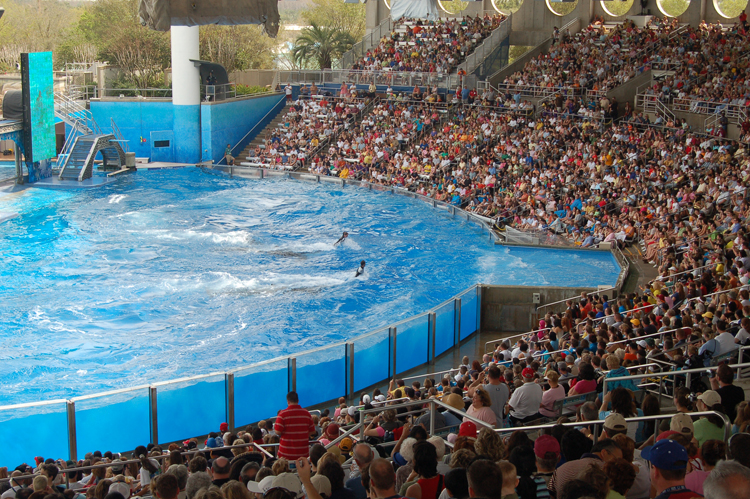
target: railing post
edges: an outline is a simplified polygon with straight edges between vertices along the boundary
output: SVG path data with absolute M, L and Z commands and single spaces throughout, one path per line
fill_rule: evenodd
M 288 391 L 292 391 L 296 392 L 296 357 L 289 357 L 288 360 L 288 371 L 289 375 L 288 382 Z
M 390 378 L 395 378 L 397 373 L 396 370 L 396 363 L 397 355 L 396 357 L 397 341 L 397 327 L 389 327 L 389 336 L 391 347 L 391 358 L 392 366 L 390 374 Z
M 429 365 L 435 365 L 435 357 L 436 325 L 436 313 L 433 312 L 429 314 L 428 325 L 429 332 L 428 361 Z
M 149 388 L 150 416 L 150 423 L 151 443 L 158 444 L 158 422 L 157 399 L 157 388 L 151 385 Z
M 454 346 L 460 345 L 461 331 L 460 332 L 461 325 L 461 298 L 456 298 L 454 302 L 455 317 L 454 340 Z
M 430 399 L 430 405 L 429 428 L 429 433 L 430 435 L 434 435 L 435 431 L 435 413 L 437 409 L 435 402 L 434 404 L 434 399 Z
M 69 453 L 69 459 L 73 461 L 77 461 L 77 440 L 76 429 L 75 402 L 68 400 L 66 404 L 67 418 Z
M 355 370 L 354 362 L 354 342 L 346 342 L 346 355 L 347 377 L 347 390 L 348 398 L 353 399 L 354 395 L 354 368 Z
M 234 373 L 230 372 L 225 374 L 226 400 L 226 418 L 230 431 L 234 431 L 235 427 L 235 412 Z
M 476 315 L 476 332 L 481 333 L 481 306 L 483 294 L 483 287 L 476 285 L 476 295 L 477 299 L 476 302 L 477 306 Z

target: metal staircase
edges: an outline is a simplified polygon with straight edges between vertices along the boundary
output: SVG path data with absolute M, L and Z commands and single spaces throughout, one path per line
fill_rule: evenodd
M 114 134 L 90 135 L 77 136 L 60 169 L 59 176 L 60 180 L 73 180 L 82 181 L 92 177 L 95 158 L 99 152 L 102 157 L 102 169 L 116 171 L 121 169 L 125 164 L 125 153 Z
M 97 154 L 102 154 L 102 170 L 120 170 L 126 165 L 125 152 L 128 148 L 115 122 L 111 118 L 111 126 L 113 133 L 109 134 L 104 133 L 95 120 L 93 114 L 72 96 L 55 92 L 55 115 L 72 128 L 58 157 L 59 175 L 60 180 L 73 180 L 82 181 L 92 177 L 94 164 Z

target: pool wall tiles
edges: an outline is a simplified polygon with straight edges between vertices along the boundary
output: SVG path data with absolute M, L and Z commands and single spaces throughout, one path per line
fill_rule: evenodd
M 214 103 L 203 103 L 199 106 L 175 106 L 169 101 L 91 101 L 91 112 L 104 133 L 112 133 L 111 122 L 113 118 L 127 143 L 130 151 L 135 152 L 137 157 L 158 161 L 192 163 L 199 161 L 220 160 L 227 143 L 234 145 L 260 121 L 266 118 L 257 131 L 258 132 L 276 115 L 265 117 L 283 98 L 283 94 L 273 94 Z M 243 141 L 242 148 L 254 138 L 249 136 Z

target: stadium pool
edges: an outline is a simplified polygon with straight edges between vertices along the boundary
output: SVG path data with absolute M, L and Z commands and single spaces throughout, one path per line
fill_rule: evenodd
M 0 211 L 18 211 L 19 217 L 0 225 L 0 252 L 3 258 L 0 289 L 0 377 L 4 388 L 0 405 L 69 397 L 227 369 L 348 339 L 424 311 L 476 283 L 569 286 L 614 285 L 620 269 L 610 253 L 495 246 L 480 228 L 417 200 L 360 189 L 282 179 L 250 181 L 204 174 L 196 168 L 140 172 L 101 188 L 77 191 L 30 189 L 0 198 Z M 361 259 L 368 261 L 364 277 L 353 277 Z M 350 238 L 338 249 L 332 246 L 346 229 Z

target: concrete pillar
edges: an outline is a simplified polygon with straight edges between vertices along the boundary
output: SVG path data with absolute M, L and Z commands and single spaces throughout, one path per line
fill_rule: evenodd
M 174 119 L 173 125 L 174 133 L 174 161 L 182 163 L 197 163 L 200 159 L 201 146 L 200 127 L 200 79 L 199 70 L 190 59 L 199 60 L 199 26 L 171 26 L 172 97 Z

